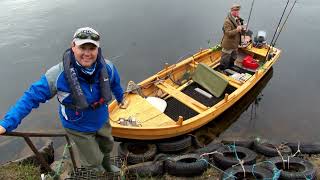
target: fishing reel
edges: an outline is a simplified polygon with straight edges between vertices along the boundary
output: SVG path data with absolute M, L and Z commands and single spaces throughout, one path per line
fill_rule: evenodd
M 243 30 L 241 34 L 241 45 L 240 43 L 239 47 L 243 48 L 248 46 L 252 41 L 252 36 L 253 32 L 250 30 Z M 244 26 L 246 26 L 245 24 Z
M 257 35 L 254 37 L 253 46 L 257 48 L 261 48 L 265 47 L 266 43 L 266 32 L 264 31 L 258 31 Z

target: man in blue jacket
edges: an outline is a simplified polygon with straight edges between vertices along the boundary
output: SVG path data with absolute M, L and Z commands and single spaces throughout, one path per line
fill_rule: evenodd
M 29 114 L 33 108 L 37 108 L 40 103 L 44 103 L 56 95 L 60 104 L 59 109 L 59 116 L 68 136 L 73 140 L 78 150 L 81 166 L 94 169 L 101 172 L 108 171 L 115 171 L 120 170 L 110 164 L 110 153 L 112 150 L 114 142 L 111 132 L 111 127 L 109 123 L 108 103 L 111 99 L 111 92 L 113 93 L 119 105 L 124 109 L 127 105 L 123 100 L 123 90 L 120 85 L 120 77 L 114 65 L 109 61 L 103 58 L 100 47 L 100 36 L 98 32 L 89 27 L 79 28 L 74 34 L 71 47 L 64 52 L 62 62 L 52 67 L 42 76 L 40 80 L 32 84 L 30 88 L 5 115 L 4 119 L 0 120 L 0 134 L 14 130 L 21 122 L 21 120 Z

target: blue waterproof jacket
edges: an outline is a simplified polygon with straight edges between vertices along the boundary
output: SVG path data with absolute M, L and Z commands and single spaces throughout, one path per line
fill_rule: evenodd
M 65 73 L 63 73 L 63 64 L 62 62 L 50 68 L 39 80 L 31 85 L 31 86 L 17 102 L 14 106 L 12 106 L 5 116 L 3 120 L 0 120 L 0 125 L 6 129 L 9 132 L 17 128 L 23 118 L 29 114 L 33 108 L 37 108 L 40 103 L 44 103 L 48 100 L 57 95 L 58 100 L 64 104 L 68 104 L 72 102 L 69 86 L 65 77 Z M 63 127 L 82 132 L 94 132 L 98 130 L 107 122 L 109 117 L 108 110 L 108 106 L 106 105 L 101 106 L 96 109 L 88 108 L 84 110 L 76 111 L 65 107 L 64 105 L 60 104 L 59 107 L 59 114 Z M 96 102 L 101 98 L 100 95 L 99 76 L 95 75 L 92 82 L 88 83 L 85 79 L 80 76 L 78 79 L 82 90 L 89 104 Z M 117 70 L 113 64 L 110 61 L 106 60 L 106 66 L 110 81 L 111 90 L 118 102 L 121 102 L 123 98 L 123 90 L 120 84 L 120 78 Z

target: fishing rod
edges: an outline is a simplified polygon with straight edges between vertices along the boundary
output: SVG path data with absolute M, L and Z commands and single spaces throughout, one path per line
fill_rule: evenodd
M 273 35 L 273 37 L 271 41 L 270 46 L 269 45 L 267 53 L 266 56 L 267 61 L 269 58 L 269 53 L 275 37 L 278 31 L 278 29 L 282 21 L 282 19 L 285 13 L 289 3 L 289 0 L 287 0 L 286 6 L 285 7 L 283 11 L 280 19 L 275 31 Z
M 288 6 L 290 0 L 287 0 L 286 6 L 285 7 L 283 11 L 280 19 L 277 26 L 275 31 L 273 35 L 273 37 L 270 44 L 272 46 L 274 39 L 278 31 L 280 25 L 282 21 L 284 15 Z
M 250 11 L 247 24 L 246 27 L 246 33 L 249 29 L 249 27 L 248 29 L 250 20 L 253 7 L 254 4 L 254 0 L 252 0 L 251 8 Z
M 121 58 L 127 54 L 123 53 L 121 54 L 116 56 L 112 56 L 107 59 L 111 60 L 113 62 L 120 60 L 118 59 Z
M 273 44 L 273 48 L 274 47 L 279 37 L 281 32 L 282 32 L 282 30 L 286 23 L 295 5 L 297 1 L 298 0 L 295 0 L 287 16 L 286 17 L 286 18 L 280 29 L 278 34 Z

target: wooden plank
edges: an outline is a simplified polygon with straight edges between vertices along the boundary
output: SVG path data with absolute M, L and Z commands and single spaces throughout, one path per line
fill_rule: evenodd
M 206 64 L 210 67 L 215 67 L 215 65 L 216 65 L 220 62 L 217 60 L 213 62 L 211 62 L 210 64 Z M 189 66 L 195 69 L 198 65 L 200 63 L 197 62 L 195 63 L 190 63 Z
M 141 123 L 142 127 L 159 127 L 162 125 L 175 125 L 175 121 L 174 121 L 169 117 L 160 111 L 148 102 L 147 100 L 140 96 L 136 94 L 131 94 L 127 97 L 129 100 L 129 104 L 127 109 L 120 109 L 120 108 L 110 113 L 110 117 L 114 122 L 118 120 L 120 118 L 126 118 L 126 119 L 131 116 L 132 117 L 136 118 L 137 121 Z M 117 113 L 112 113 L 115 112 Z
M 222 73 L 218 71 L 216 72 L 218 72 L 225 78 L 228 80 L 230 85 L 236 88 L 239 88 L 243 83 L 237 80 Z
M 185 105 L 199 113 L 201 113 L 206 110 L 208 109 L 208 107 L 197 101 L 185 94 L 166 83 L 164 82 L 162 82 L 156 85 L 156 86 L 167 93 L 171 96 L 175 98 Z
M 177 90 L 182 91 L 183 90 L 188 86 L 193 83 L 193 80 L 192 79 L 188 81 L 182 85 L 178 87 L 177 86 Z M 172 97 L 169 93 L 169 96 L 166 92 L 166 97 L 162 99 L 164 99 L 165 100 L 171 97 Z

